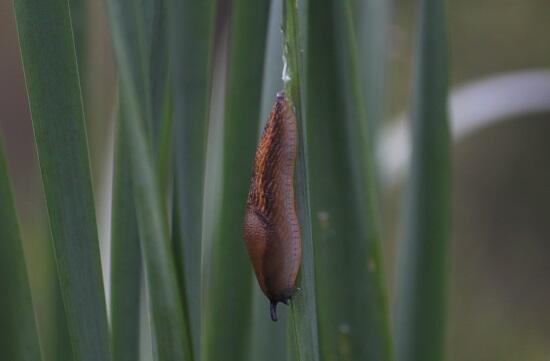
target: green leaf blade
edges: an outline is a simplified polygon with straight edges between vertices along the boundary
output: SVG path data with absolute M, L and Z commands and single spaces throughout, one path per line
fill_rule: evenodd
M 270 319 L 268 303 L 255 278 L 253 284 L 252 319 L 250 345 L 249 361 L 261 360 L 266 361 L 283 361 L 288 359 L 289 320 L 290 310 L 281 305 L 277 310 L 278 321 L 274 322 Z M 283 87 L 281 72 L 283 68 L 281 53 L 283 49 L 281 28 L 282 18 L 282 1 L 271 1 L 264 71 L 260 120 L 260 129 L 263 130 L 277 94 Z
M 0 323 L 2 327 L 0 333 L 0 348 L 4 357 L 11 360 L 40 361 L 41 357 L 40 347 L 25 260 L 19 228 L 8 173 L 7 164 L 4 156 L 2 143 L 0 138 L 0 200 L 0 227 L 1 231 L 0 240 L 0 287 L 3 295 L 0 299 Z
M 412 141 L 413 147 L 407 197 L 405 207 L 405 217 L 399 264 L 396 315 L 396 344 L 397 360 L 402 361 L 420 360 L 425 361 L 443 360 L 444 354 L 446 299 L 450 234 L 450 140 L 447 109 L 448 73 L 447 46 L 445 24 L 445 0 L 424 0 L 419 3 L 420 26 L 419 39 L 416 55 L 416 70 L 413 93 L 412 126 Z
M 313 233 L 315 242 L 320 335 L 322 359 L 361 360 L 391 360 L 391 345 L 389 334 L 387 303 L 383 281 L 379 241 L 379 222 L 376 208 L 375 185 L 370 146 L 359 71 L 353 25 L 349 1 L 326 1 L 309 9 L 308 78 L 308 116 L 315 121 L 315 126 L 309 130 L 312 179 L 317 180 L 311 184 L 313 219 Z
M 202 360 L 213 361 L 228 359 L 245 360 L 247 355 L 251 312 L 252 282 L 250 261 L 245 249 L 242 227 L 258 132 L 261 88 L 269 8 L 270 1 L 265 0 L 238 0 L 233 2 L 226 95 L 223 143 L 223 173 L 218 217 L 214 221 L 211 241 L 212 249 L 204 251 L 204 279 L 205 307 L 203 311 L 203 321 Z
M 169 0 L 170 11 L 168 15 L 169 27 L 169 42 L 171 49 L 170 67 L 173 79 L 172 88 L 174 113 L 173 140 L 174 205 L 178 219 L 174 223 L 180 236 L 175 241 L 175 248 L 178 274 L 185 286 L 183 290 L 187 298 L 195 358 L 200 359 L 201 314 L 202 242 L 203 189 L 206 157 L 206 135 L 208 127 L 211 61 L 215 8 L 213 0 L 195 1 L 179 1 Z
M 142 280 L 142 265 L 138 225 L 136 220 L 135 203 L 133 198 L 132 173 L 129 143 L 125 125 L 128 109 L 122 97 L 119 93 L 116 124 L 115 141 L 116 146 L 113 183 L 113 199 L 111 248 L 112 310 L 112 330 L 113 358 L 117 360 L 138 360 L 140 348 L 139 330 L 140 322 L 140 304 Z M 168 56 L 166 20 L 166 1 L 160 0 L 155 2 L 147 1 L 141 3 L 141 24 L 144 29 L 143 47 L 145 56 L 150 55 L 150 59 L 143 59 L 143 77 L 148 76 L 147 67 L 150 67 L 150 89 L 146 89 L 148 81 L 140 77 L 145 90 L 142 94 L 146 103 L 148 94 L 150 96 L 151 120 L 149 137 L 153 145 L 153 151 L 157 160 L 157 170 L 161 192 L 167 188 L 171 145 L 170 137 L 171 119 L 171 104 L 169 100 Z M 140 49 L 133 49 L 137 54 Z M 138 45 L 139 41 L 132 44 Z
M 302 61 L 301 49 L 303 49 L 299 20 L 304 19 L 299 17 L 298 5 L 296 0 L 285 0 L 283 11 L 284 53 L 286 72 L 283 76 L 287 78 L 285 82 L 285 92 L 294 107 L 298 124 L 298 137 L 297 156 L 295 176 L 295 194 L 297 215 L 299 220 L 302 246 L 302 259 L 295 292 L 292 299 L 292 321 L 296 355 L 297 361 L 314 361 L 319 360 L 319 348 L 315 283 L 315 258 L 313 241 L 311 229 L 311 210 L 310 206 L 307 145 L 307 112 L 302 106 L 302 98 L 304 91 L 304 86 L 301 82 L 304 72 Z
M 122 123 L 127 137 L 130 155 L 130 165 L 133 178 L 133 192 L 149 302 L 151 323 L 153 328 L 154 354 L 157 360 L 166 361 L 192 360 L 191 346 L 185 341 L 190 339 L 187 322 L 184 315 L 183 304 L 177 278 L 175 261 L 169 237 L 167 217 L 162 194 L 159 184 L 159 176 L 154 160 L 149 129 L 151 125 L 151 102 L 149 90 L 149 48 L 144 39 L 149 38 L 149 29 L 145 27 L 139 1 L 130 0 L 121 2 L 108 0 L 109 15 L 122 100 L 127 114 Z
M 389 103 L 386 84 L 389 84 L 388 77 L 389 50 L 391 42 L 391 22 L 395 5 L 393 0 L 352 0 L 353 14 L 353 22 L 357 35 L 357 52 L 360 65 L 361 80 L 370 141 L 376 139 L 377 130 L 382 124 Z
M 191 352 L 184 341 L 188 339 L 187 332 L 176 274 L 175 263 L 169 241 L 168 230 L 157 181 L 158 181 L 152 157 L 148 148 L 144 129 L 139 127 L 134 120 L 128 120 L 124 123 L 129 132 L 130 148 L 132 153 L 131 161 L 135 183 L 133 191 L 141 243 L 143 251 L 148 293 L 151 305 L 152 321 L 156 343 L 156 354 L 159 360 L 190 360 Z
M 96 224 L 82 102 L 68 3 L 61 0 L 47 2 L 14 0 L 19 39 L 35 136 L 54 245 L 55 254 L 75 360 L 110 360 L 108 329 Z
M 142 272 L 138 225 L 137 224 L 133 194 L 132 176 L 130 164 L 130 151 L 123 125 L 126 114 L 120 98 L 117 113 L 115 140 L 116 145 L 113 178 L 112 218 L 111 247 L 111 322 L 112 354 L 114 360 L 137 360 L 139 356 L 139 335 L 140 313 L 141 276 Z

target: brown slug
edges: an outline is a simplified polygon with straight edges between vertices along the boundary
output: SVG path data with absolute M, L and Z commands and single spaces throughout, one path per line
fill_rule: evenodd
M 278 94 L 256 150 L 253 172 L 246 207 L 244 223 L 244 239 L 259 285 L 270 302 L 270 313 L 273 321 L 277 320 L 276 308 L 278 301 L 287 304 L 293 293 L 301 261 L 301 246 L 300 231 L 295 209 L 294 192 L 294 172 L 296 160 L 296 136 L 297 132 L 296 117 L 282 90 Z

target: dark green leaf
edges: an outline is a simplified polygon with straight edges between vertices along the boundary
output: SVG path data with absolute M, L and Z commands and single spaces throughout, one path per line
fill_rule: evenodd
M 445 0 L 421 0 L 419 6 L 419 38 L 416 53 L 416 67 L 413 93 L 412 124 L 412 141 L 413 145 L 411 165 L 407 194 L 403 235 L 399 261 L 396 321 L 396 352 L 398 361 L 436 361 L 444 359 L 446 296 L 448 269 L 450 226 L 450 140 L 447 109 L 448 75 L 445 6 Z
M 35 318 L 21 238 L 13 199 L 6 161 L 4 157 L 2 143 L 0 138 L 0 264 L 0 289 L 3 295 L 0 299 L 0 349 L 5 360 L 37 361 L 41 360 L 40 347 L 37 331 Z
M 171 130 L 172 126 L 171 101 L 170 93 L 171 84 L 169 80 L 169 53 L 168 12 L 168 0 L 157 0 L 153 2 L 150 46 L 150 85 L 152 120 L 152 142 L 153 150 L 159 166 L 159 175 L 161 179 L 160 185 L 165 185 L 162 178 L 167 178 L 168 168 L 168 161 L 171 150 Z
M 261 90 L 269 7 L 270 2 L 266 0 L 236 0 L 233 4 L 226 95 L 223 143 L 223 170 L 220 199 L 216 217 L 213 221 L 212 240 L 207 240 L 212 246 L 211 251 L 203 252 L 208 258 L 205 262 L 205 275 L 204 282 L 206 298 L 203 311 L 204 325 L 202 345 L 202 360 L 215 361 L 228 359 L 243 360 L 247 357 L 251 310 L 251 265 L 245 250 L 242 227 L 248 190 L 257 140 Z
M 141 277 L 141 256 L 138 227 L 137 223 L 133 196 L 132 175 L 130 165 L 130 152 L 124 126 L 125 108 L 119 96 L 115 136 L 115 160 L 113 170 L 113 186 L 111 240 L 111 296 L 112 352 L 114 360 L 137 360 L 139 356 L 139 324 Z
M 278 307 L 278 321 L 274 322 L 269 318 L 268 303 L 255 278 L 254 277 L 253 286 L 252 320 L 249 361 L 261 360 L 266 361 L 283 361 L 287 359 L 288 347 L 287 348 L 289 311 L 284 307 Z M 282 35 L 281 31 L 282 13 L 282 2 L 274 0 L 271 4 L 267 39 L 266 56 L 263 78 L 262 103 L 260 117 L 260 129 L 264 128 L 278 91 L 282 89 L 283 83 L 281 77 L 282 67 Z
M 365 107 L 370 140 L 376 139 L 376 131 L 383 121 L 386 108 L 388 104 L 386 91 L 387 77 L 388 52 L 391 42 L 391 16 L 394 5 L 394 0 L 353 0 L 353 18 L 357 36 L 357 51 L 360 65 L 359 69 Z
M 67 1 L 55 0 L 46 2 L 29 0 L 14 0 L 20 45 L 35 136 L 58 270 L 75 360 L 110 360 L 108 329 L 92 189 L 90 177 L 90 168 L 78 72 L 76 62 L 74 44 Z
M 159 186 L 159 179 L 154 161 L 151 143 L 147 128 L 151 123 L 148 70 L 148 46 L 144 43 L 147 36 L 147 22 L 143 21 L 140 4 L 138 0 L 116 1 L 108 1 L 110 20 L 121 94 L 121 101 L 125 108 L 126 115 L 123 119 L 123 126 L 128 142 L 130 157 L 133 191 L 146 279 L 154 341 L 154 354 L 159 361 L 192 360 L 190 345 L 184 341 L 189 339 L 188 328 L 184 314 L 181 296 L 177 279 L 175 262 L 170 240 L 162 192 Z
M 75 46 L 77 59 L 77 63 L 81 80 L 83 90 L 83 94 L 87 92 L 87 87 L 86 87 L 88 75 L 88 59 L 87 55 L 89 54 L 88 44 L 88 36 L 87 27 L 89 23 L 87 18 L 89 13 L 87 7 L 87 0 L 70 0 L 69 2 L 72 30 L 73 28 Z
M 179 216 L 175 223 L 181 236 L 176 241 L 175 248 L 178 274 L 186 287 L 182 288 L 188 304 L 193 346 L 196 360 L 200 359 L 201 312 L 201 258 L 203 185 L 204 181 L 208 109 L 210 96 L 210 77 L 213 36 L 213 26 L 215 9 L 213 0 L 191 1 L 168 0 L 171 9 L 168 14 L 169 26 L 169 42 L 171 50 L 170 67 L 172 74 L 172 90 L 174 113 L 173 139 L 174 143 L 173 169 L 174 177 L 174 205 Z
M 300 35 L 299 19 L 297 0 L 285 0 L 283 10 L 284 49 L 285 69 L 283 76 L 285 81 L 285 92 L 294 107 L 298 124 L 298 143 L 295 182 L 295 194 L 297 215 L 299 220 L 302 245 L 302 261 L 295 292 L 292 299 L 292 321 L 298 361 L 314 361 L 319 360 L 319 349 L 315 292 L 315 273 L 314 252 L 311 228 L 311 218 L 308 175 L 307 134 L 307 116 L 301 100 L 304 87 L 300 80 L 303 76 L 302 53 L 300 49 L 304 49 Z
M 132 171 L 130 165 L 130 151 L 123 118 L 127 113 L 123 99 L 119 95 L 115 137 L 115 158 L 113 184 L 112 232 L 111 239 L 111 270 L 112 332 L 113 358 L 117 360 L 137 360 L 139 355 L 140 305 L 142 271 L 139 233 L 136 218 L 132 187 Z M 150 53 L 150 61 L 145 63 L 150 64 L 151 88 L 148 92 L 151 96 L 151 138 L 153 142 L 153 150 L 158 158 L 157 169 L 161 190 L 166 189 L 168 174 L 168 163 L 171 143 L 169 135 L 171 124 L 170 102 L 168 100 L 168 56 L 165 15 L 166 11 L 165 1 L 142 1 L 143 22 L 145 30 L 144 46 Z
M 315 239 L 319 322 L 322 360 L 391 360 L 391 345 L 389 334 L 387 304 L 383 282 L 379 240 L 379 222 L 376 208 L 375 187 L 372 160 L 372 151 L 370 147 L 358 65 L 354 32 L 349 1 L 326 0 L 309 8 L 308 79 L 308 116 L 317 122 L 309 131 L 311 162 L 311 175 L 316 181 L 311 184 L 313 219 L 313 234 Z

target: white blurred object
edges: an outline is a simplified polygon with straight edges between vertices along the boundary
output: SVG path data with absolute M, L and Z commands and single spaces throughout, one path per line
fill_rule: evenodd
M 550 111 L 550 70 L 530 70 L 503 74 L 467 83 L 452 90 L 449 97 L 449 105 L 452 137 L 456 141 L 476 130 L 519 115 Z M 380 135 L 377 139 L 375 151 L 378 168 L 383 184 L 392 185 L 398 182 L 404 174 L 408 165 L 411 147 L 410 143 L 408 115 L 403 115 L 381 130 Z

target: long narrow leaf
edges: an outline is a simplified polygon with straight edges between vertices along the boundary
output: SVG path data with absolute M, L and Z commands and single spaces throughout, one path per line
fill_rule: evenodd
M 450 231 L 450 147 L 447 106 L 448 78 L 447 50 L 444 0 L 422 0 L 419 5 L 420 27 L 416 57 L 416 70 L 413 94 L 412 125 L 412 140 L 413 148 L 406 206 L 404 237 L 400 252 L 398 280 L 396 322 L 396 343 L 397 361 L 432 361 L 443 360 L 444 353 L 447 276 L 447 266 Z
M 298 143 L 295 181 L 296 203 L 297 213 L 299 221 L 302 245 L 302 260 L 300 272 L 297 281 L 297 289 L 292 299 L 292 320 L 298 361 L 314 361 L 319 360 L 319 350 L 317 318 L 315 291 L 315 274 L 314 251 L 311 227 L 311 218 L 308 175 L 307 136 L 307 119 L 305 110 L 302 106 L 302 96 L 304 85 L 300 82 L 303 75 L 302 54 L 301 49 L 304 49 L 300 35 L 298 5 L 296 0 L 285 0 L 283 10 L 284 50 L 285 67 L 283 77 L 285 81 L 285 91 L 287 96 L 293 104 L 298 124 Z
M 113 358 L 117 360 L 137 360 L 139 352 L 139 311 L 142 280 L 140 243 L 133 198 L 129 146 L 123 118 L 127 115 L 126 105 L 119 94 L 115 138 L 116 144 L 113 184 L 112 232 L 111 241 L 111 265 L 112 336 Z M 147 28 L 143 47 L 151 52 L 150 60 L 151 88 L 148 92 L 151 96 L 152 124 L 151 124 L 153 148 L 158 160 L 157 169 L 161 190 L 166 188 L 168 173 L 168 163 L 170 151 L 170 141 L 171 113 L 168 98 L 168 57 L 166 25 L 166 5 L 164 0 L 143 2 L 143 13 L 152 15 L 143 16 L 143 27 Z
M 73 30 L 77 63 L 82 85 L 83 93 L 84 95 L 88 90 L 86 86 L 88 78 L 88 56 L 89 52 L 88 34 L 87 30 L 89 22 L 88 21 L 88 4 L 86 0 L 69 0 L 71 22 Z
M 71 339 L 68 327 L 67 314 L 63 304 L 63 298 L 59 281 L 56 273 L 55 275 L 57 283 L 52 283 L 54 288 L 53 293 L 53 308 L 54 306 L 53 314 L 55 318 L 53 322 L 55 330 L 52 345 L 48 345 L 53 349 L 51 353 L 45 353 L 45 346 L 42 342 L 42 347 L 44 359 L 63 360 L 73 360 L 71 344 Z
M 150 83 L 150 58 L 152 23 L 151 14 L 145 10 L 152 8 L 151 0 L 107 0 L 108 17 L 115 55 L 121 95 L 121 102 L 128 109 L 128 115 L 133 119 L 132 111 L 139 111 L 139 117 L 145 130 L 150 130 L 152 121 Z M 125 94 L 125 89 L 129 88 L 129 94 Z M 129 98 L 128 102 L 124 103 L 124 98 Z M 145 19 L 147 12 L 147 22 Z
M 50 222 L 58 270 L 75 360 L 110 360 L 107 320 L 92 189 L 90 177 L 90 168 L 78 72 L 76 62 L 74 44 L 67 1 L 55 0 L 46 2 L 29 0 L 14 0 L 15 11 L 28 95 Z
M 136 104 L 134 103 L 131 120 L 126 118 L 125 126 L 128 131 L 128 137 L 130 145 L 132 173 L 134 178 L 133 189 L 141 243 L 145 266 L 146 277 L 156 343 L 156 352 L 159 360 L 177 360 L 190 359 L 191 352 L 188 345 L 183 341 L 188 340 L 187 329 L 182 307 L 182 302 L 176 275 L 175 263 L 171 249 L 168 234 L 168 227 L 158 184 L 158 180 L 144 128 L 141 126 Z M 127 87 L 123 93 L 129 92 Z
M 357 48 L 358 57 L 360 64 L 359 68 L 366 112 L 370 140 L 376 139 L 376 132 L 384 117 L 385 109 L 388 105 L 386 90 L 388 54 L 391 34 L 391 16 L 394 5 L 394 0 L 351 0 L 354 4 L 353 22 L 356 30 Z
M 152 121 L 152 141 L 153 151 L 158 160 L 164 159 L 158 166 L 163 169 L 159 174 L 167 172 L 167 159 L 171 149 L 171 141 L 165 142 L 166 133 L 171 133 L 171 128 L 172 124 L 171 117 L 170 85 L 169 78 L 170 74 L 169 69 L 169 50 L 168 17 L 169 12 L 168 5 L 168 0 L 155 0 L 153 4 L 152 15 L 150 47 L 150 85 Z
M 172 89 L 174 112 L 174 154 L 173 165 L 175 197 L 173 206 L 177 208 L 178 220 L 173 223 L 178 226 L 178 234 L 182 236 L 176 240 L 175 248 L 178 274 L 186 287 L 183 291 L 189 307 L 190 324 L 192 331 L 192 342 L 195 359 L 200 360 L 201 310 L 201 245 L 203 188 L 205 167 L 207 121 L 209 104 L 211 59 L 215 8 L 213 0 L 193 1 L 169 0 L 170 10 L 168 15 L 169 25 L 169 42 L 171 49 L 170 67 L 173 81 Z
M 145 42 L 148 30 L 144 24 L 139 0 L 122 1 L 108 1 L 114 49 L 123 103 L 128 114 L 122 119 L 128 142 L 133 182 L 133 192 L 144 264 L 149 302 L 154 335 L 155 353 L 157 360 L 191 360 L 191 350 L 185 340 L 189 339 L 176 272 L 176 268 L 169 238 L 168 225 L 151 146 L 151 140 L 146 131 L 151 119 L 147 69 L 149 61 L 145 58 L 148 54 Z
M 194 350 L 192 328 L 190 320 L 188 300 L 189 300 L 185 291 L 187 287 L 185 280 L 185 275 L 180 272 L 176 272 L 179 286 L 179 290 L 182 298 L 182 312 L 186 328 L 186 339 L 182 340 L 189 353 L 187 357 L 191 360 L 196 360 L 200 350 Z M 177 207 L 172 207 L 173 216 L 172 223 L 172 246 L 177 245 L 182 243 L 182 236 L 180 233 L 181 228 L 179 224 L 181 218 L 179 215 Z M 181 255 L 176 254 L 175 260 L 176 262 L 176 266 L 182 265 L 182 260 Z M 175 246 L 174 251 L 176 252 L 179 250 Z M 174 198 L 178 197 L 174 194 Z M 198 295 L 194 297 L 198 297 Z
M 367 122 L 364 108 L 354 33 L 349 1 L 328 0 L 309 8 L 308 99 L 308 116 L 315 121 L 315 126 L 309 130 L 310 142 L 312 185 L 313 232 L 316 246 L 316 261 L 320 335 L 322 360 L 391 360 L 387 305 L 382 277 L 382 267 L 379 246 L 379 229 L 374 192 L 375 188 L 372 166 L 372 152 L 368 141 Z
M 35 361 L 41 360 L 40 347 L 37 331 L 36 323 L 20 234 L 11 188 L 6 161 L 4 157 L 2 143 L 0 138 L 0 264 L 0 289 L 3 295 L 0 299 L 0 322 L 2 326 L 0 332 L 0 347 L 3 357 L 8 360 Z
M 251 331 L 249 361 L 261 360 L 266 361 L 283 361 L 287 359 L 287 348 L 289 311 L 284 307 L 278 307 L 278 321 L 274 324 L 266 311 L 266 297 L 254 280 L 252 309 L 253 313 Z M 270 10 L 269 25 L 267 38 L 266 55 L 264 70 L 260 122 L 260 129 L 263 130 L 277 93 L 282 89 L 283 83 L 281 77 L 282 65 L 282 35 L 281 31 L 282 15 L 282 1 L 272 1 Z
M 122 100 L 119 95 L 115 136 L 115 158 L 113 174 L 112 224 L 111 243 L 111 298 L 112 348 L 113 360 L 137 360 L 139 355 L 139 322 L 141 278 L 141 255 L 138 228 L 133 197 L 132 175 L 130 165 L 130 152 L 124 128 L 126 114 L 124 104 L 120 104 Z
M 202 360 L 213 361 L 233 359 L 242 360 L 246 359 L 251 313 L 251 266 L 245 250 L 242 226 L 258 131 L 261 87 L 265 50 L 269 4 L 269 0 L 236 0 L 233 4 L 226 96 L 223 145 L 223 178 L 221 188 L 221 197 L 218 216 L 213 225 L 211 257 L 205 261 L 205 288 L 206 295 L 203 326 Z M 266 299 L 266 312 L 268 312 L 268 304 Z

